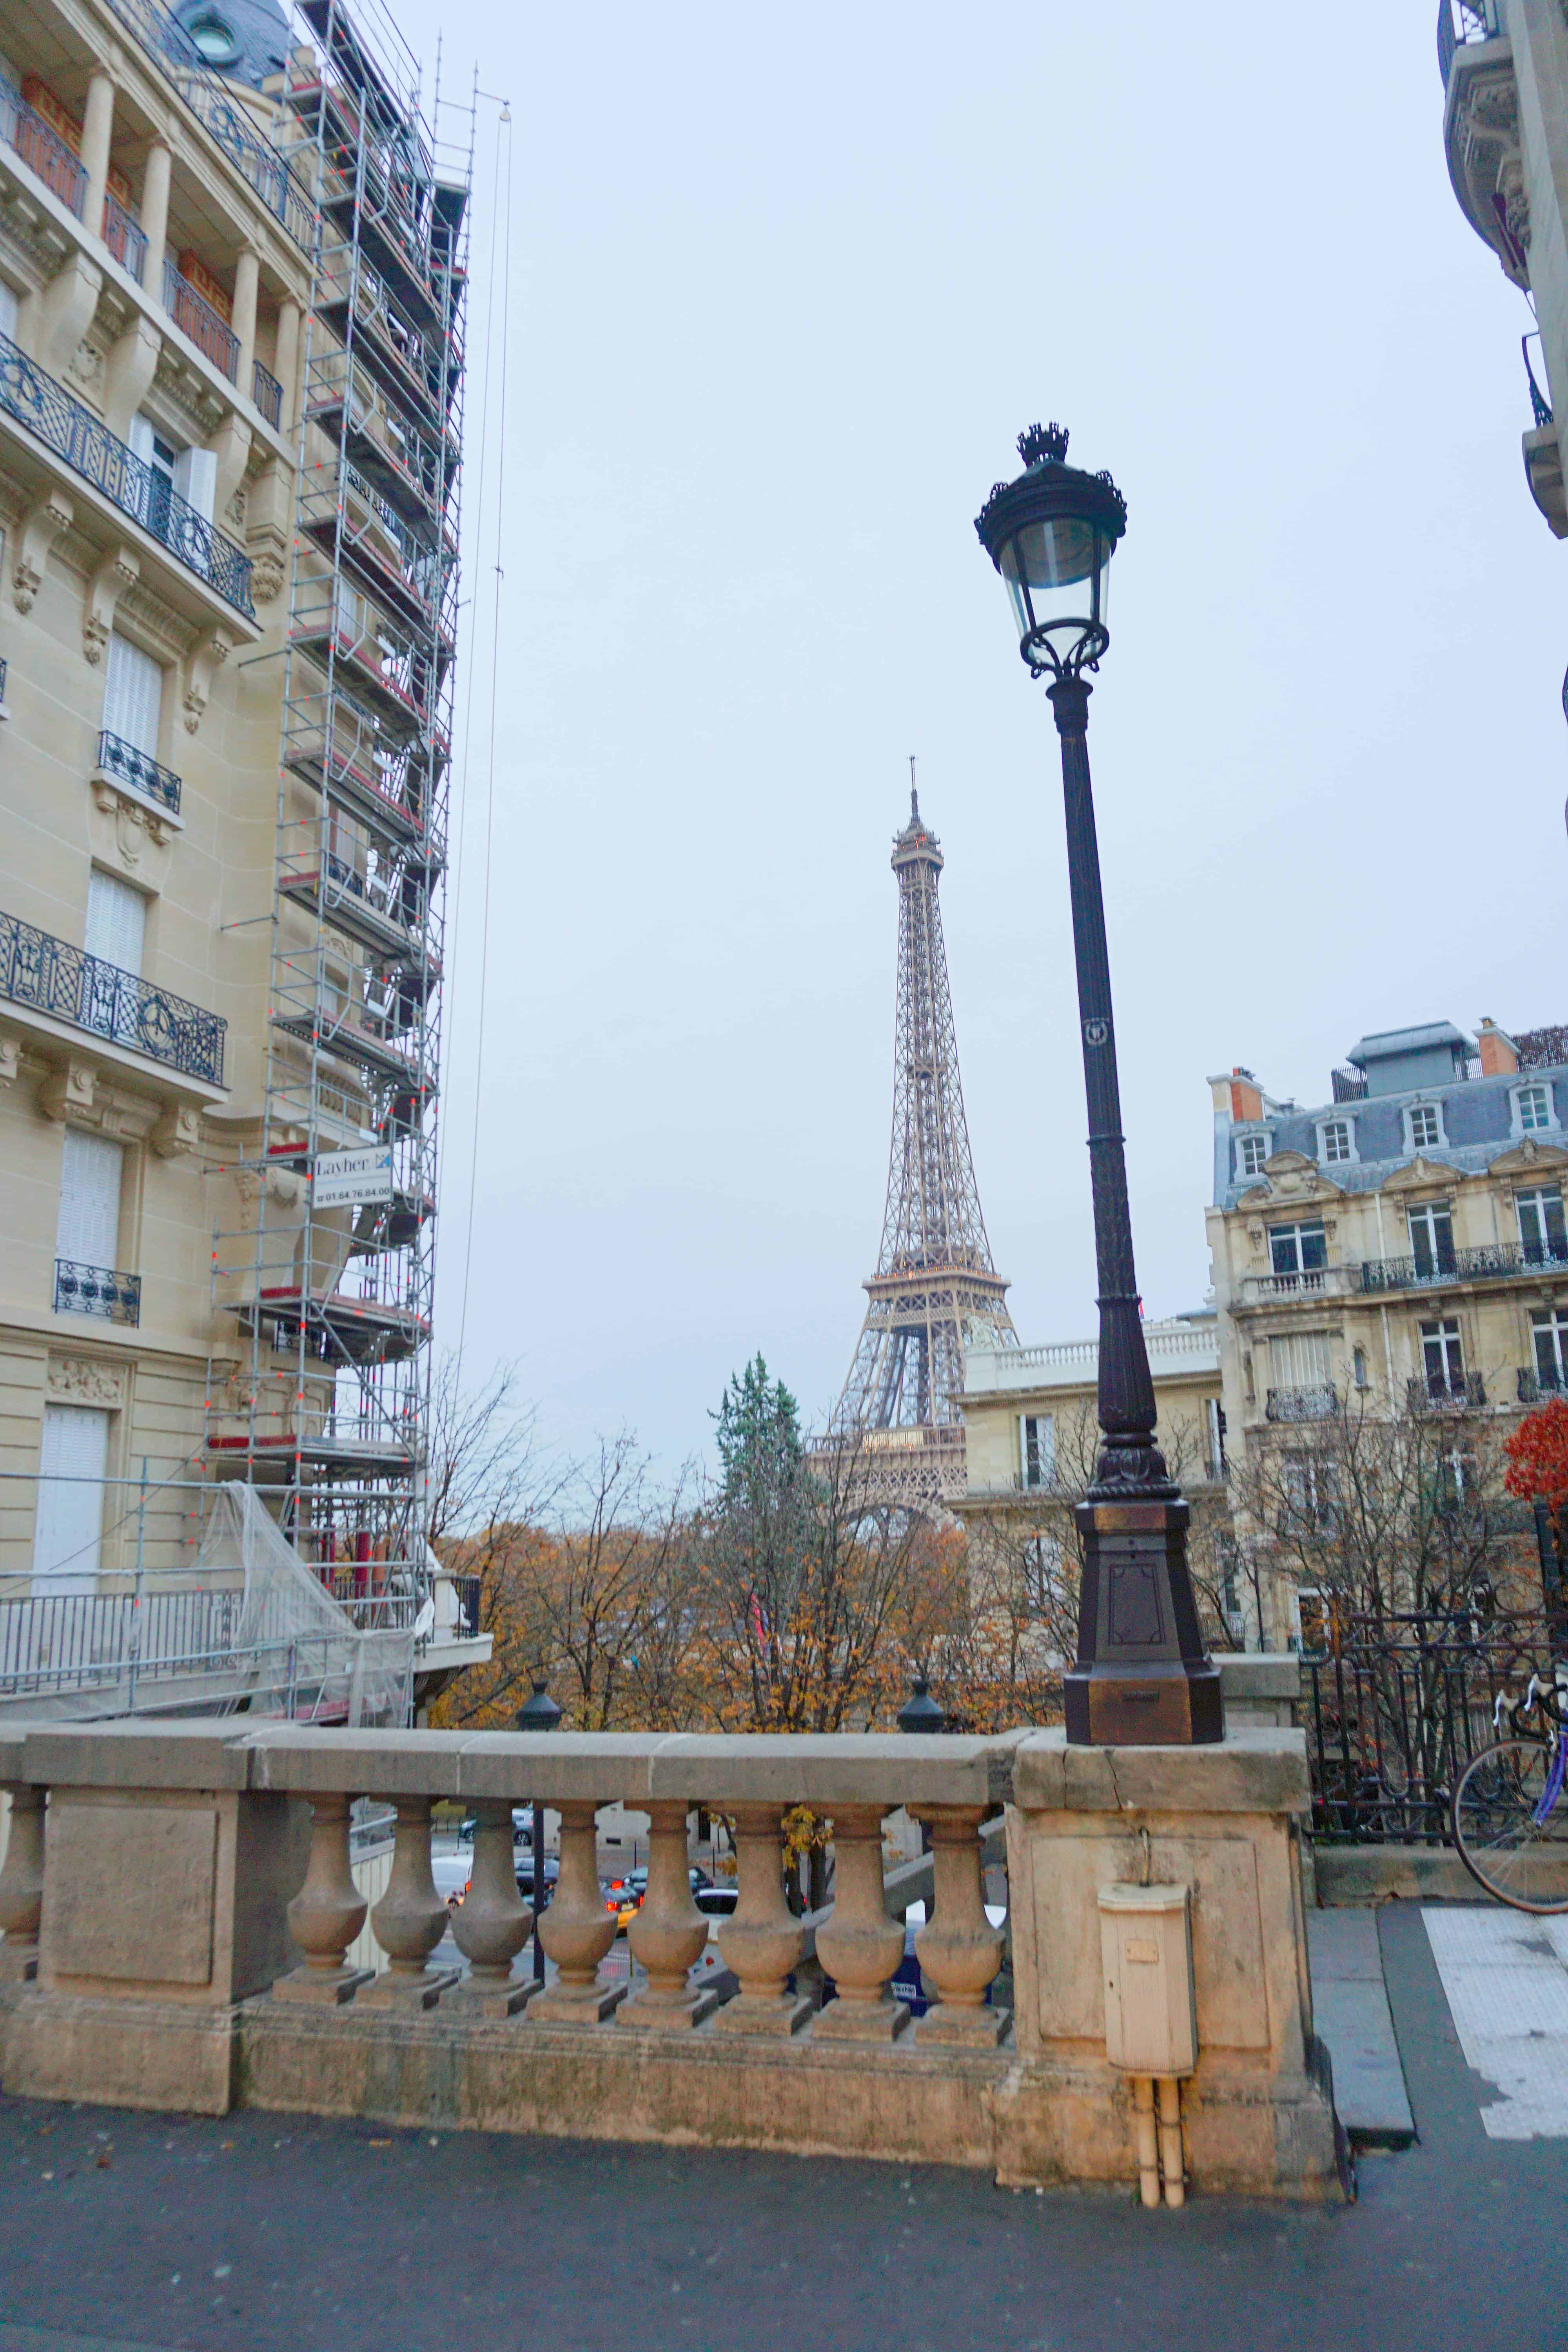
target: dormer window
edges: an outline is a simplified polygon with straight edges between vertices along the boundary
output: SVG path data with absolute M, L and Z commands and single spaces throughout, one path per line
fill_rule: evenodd
M 1322 1122 L 1320 1131 L 1321 1157 L 1325 1164 L 1350 1162 L 1354 1157 L 1352 1123 L 1347 1119 L 1331 1119 Z
M 1442 1146 L 1445 1141 L 1440 1104 L 1415 1104 L 1407 1110 L 1408 1148 L 1414 1152 Z
M 1514 1088 L 1512 1095 L 1515 1131 L 1523 1135 L 1555 1129 L 1557 1125 L 1550 1086 L 1543 1082 L 1531 1082 Z
M 1261 1175 L 1269 1150 L 1268 1135 L 1261 1133 L 1244 1134 L 1237 1141 L 1237 1162 L 1239 1173 L 1246 1178 Z

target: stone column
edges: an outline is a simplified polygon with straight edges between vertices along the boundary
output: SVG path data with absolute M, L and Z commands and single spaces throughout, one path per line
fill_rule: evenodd
M 917 2029 L 920 2040 L 996 2046 L 1009 2021 L 1009 2011 L 986 2006 L 984 1992 L 1001 1968 L 1004 1935 L 985 1918 L 978 1830 L 985 1809 L 939 1806 L 921 1809 L 917 1817 L 931 1830 L 936 1893 L 931 1920 L 917 1934 L 915 1947 L 930 2006 Z
M 147 240 L 143 283 L 145 289 L 154 301 L 162 301 L 173 154 L 167 145 L 155 140 L 150 146 L 143 173 L 140 215 L 141 227 Z
M 0 1871 L 0 1983 L 24 1981 L 36 1977 L 44 1879 L 44 1830 L 46 1790 L 41 1788 L 9 1782 L 5 1790 L 12 1801 L 5 1866 Z
M 468 2011 L 504 2016 L 517 2013 L 538 1989 L 533 1979 L 519 1979 L 510 1964 L 531 1933 L 534 1916 L 518 1894 L 510 1801 L 485 1801 L 477 1803 L 473 1866 L 468 1889 L 451 1921 L 454 1938 L 471 1966 L 468 1977 L 459 1982 L 450 1998 Z
M 386 1890 L 371 1916 L 373 1933 L 388 1956 L 389 1967 L 359 1998 L 363 2006 L 427 2009 L 434 2005 L 441 1990 L 457 1980 L 456 1969 L 432 1970 L 426 1963 L 449 1926 L 449 1914 L 434 1884 L 430 1860 L 430 1799 L 422 1796 L 396 1799 L 394 1860 Z
M 107 193 L 114 105 L 114 85 L 109 74 L 99 67 L 89 74 L 79 157 L 87 173 L 84 225 L 94 237 L 102 236 L 105 199 Z
M 298 420 L 297 378 L 299 373 L 300 310 L 297 302 L 287 297 L 279 302 L 275 357 L 275 373 L 281 389 L 279 432 L 286 436 L 292 431 Z
M 245 246 L 238 255 L 236 268 L 232 326 L 238 346 L 237 367 L 237 387 L 246 399 L 251 399 L 256 344 L 259 256 L 254 247 Z
M 800 1958 L 804 1932 L 784 1896 L 782 1818 L 779 1806 L 744 1805 L 733 1809 L 738 1864 L 739 1901 L 736 1911 L 721 1926 L 718 1939 L 722 1960 L 741 1981 L 741 1993 L 722 2007 L 715 2021 L 715 2031 L 788 2036 L 797 2032 L 811 2013 L 812 2002 L 786 1991 L 786 1981 Z
M 616 2024 L 655 2031 L 689 2030 L 712 2012 L 719 2000 L 715 1990 L 691 1988 L 689 1973 L 701 1956 L 708 1940 L 708 1922 L 693 1902 L 689 1880 L 687 1839 L 688 1805 L 684 1800 L 649 1801 L 650 1851 L 647 1893 L 627 1930 L 632 1954 L 647 1972 L 647 1983 L 618 2011 Z
M 556 1890 L 536 1927 L 542 1948 L 559 1970 L 557 1981 L 534 1997 L 528 2008 L 527 2021 L 559 2021 L 591 2025 L 607 2018 L 626 1995 L 626 1986 L 599 1984 L 597 1968 L 616 1937 L 616 1915 L 608 1908 L 598 1883 L 595 1831 L 596 1806 L 592 1801 L 564 1801 L 561 1807 L 559 1874 Z
M 909 2006 L 891 1998 L 887 1987 L 904 1953 L 903 1923 L 889 1918 L 884 1906 L 881 1828 L 882 1808 L 855 1804 L 834 1808 L 835 1899 L 829 1920 L 816 1934 L 817 1957 L 837 1985 L 838 1998 L 817 2013 L 812 2030 L 814 2037 L 891 2041 L 909 2024 Z
M 368 1906 L 353 1883 L 350 1865 L 349 1797 L 336 1792 L 311 1797 L 313 1817 L 310 1856 L 304 1885 L 288 1906 L 289 1927 L 295 1942 L 306 1955 L 303 1966 L 273 1984 L 274 1998 L 339 2004 L 353 1998 L 357 1988 L 370 1981 L 372 1971 L 348 1966 L 345 1952 L 364 1925 Z

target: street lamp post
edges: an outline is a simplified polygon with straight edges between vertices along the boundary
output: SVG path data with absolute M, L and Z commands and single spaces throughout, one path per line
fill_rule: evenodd
M 1130 1746 L 1209 1743 L 1225 1736 L 1219 1672 L 1205 1652 L 1185 1552 L 1190 1512 L 1154 1441 L 1156 1412 L 1134 1270 L 1104 914 L 1087 744 L 1089 680 L 1110 642 L 1105 620 L 1109 562 L 1126 528 L 1126 503 L 1108 472 L 1092 476 L 1065 464 L 1068 434 L 1055 425 L 1031 427 L 1017 439 L 1026 471 L 1014 482 L 994 486 L 974 526 L 1010 593 L 1023 657 L 1034 677 L 1046 676 L 1061 745 L 1070 894 L 1087 1101 L 1100 1309 L 1098 1415 L 1102 1434 L 1094 1479 L 1076 1511 L 1083 1559 L 1077 1660 L 1064 1680 L 1068 1741 Z
M 537 1984 L 545 1982 L 545 1956 L 539 1936 L 539 1924 L 546 1900 L 544 1872 L 544 1806 L 536 1797 L 532 1805 L 531 1824 L 534 1930 L 533 1935 L 533 1972 Z M 562 1707 L 549 1696 L 543 1674 L 534 1676 L 531 1696 L 518 1711 L 516 1721 L 519 1731 L 546 1733 L 555 1731 L 562 1719 Z

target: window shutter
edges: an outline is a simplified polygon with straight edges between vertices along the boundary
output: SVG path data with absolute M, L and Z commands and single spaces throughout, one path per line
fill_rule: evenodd
M 66 1592 L 95 1581 L 99 1571 L 108 1451 L 109 1413 L 97 1408 L 47 1403 L 44 1410 L 33 1564 L 34 1592 Z
M 194 446 L 182 450 L 174 461 L 174 486 L 175 492 L 208 523 L 213 521 L 216 495 L 216 457 L 212 451 Z
M 142 975 L 146 905 L 143 894 L 95 867 L 90 873 L 84 945 L 88 952 L 134 975 Z
M 1018 1457 L 1020 1483 L 1026 1485 L 1028 1481 L 1029 1465 L 1028 1455 L 1028 1422 L 1026 1416 L 1020 1414 L 1018 1418 Z
M 9 286 L 0 283 L 0 332 L 14 342 L 16 333 L 18 309 L 17 296 Z
M 107 652 L 103 727 L 153 760 L 157 758 L 163 679 L 162 666 L 117 632 L 111 633 Z
M 151 419 L 138 412 L 131 417 L 128 434 L 128 444 L 133 455 L 144 464 L 151 466 L 153 457 L 154 429 Z
M 69 1128 L 64 1131 L 57 1256 L 107 1269 L 115 1268 L 118 1260 L 120 1212 L 124 1147 L 116 1141 Z

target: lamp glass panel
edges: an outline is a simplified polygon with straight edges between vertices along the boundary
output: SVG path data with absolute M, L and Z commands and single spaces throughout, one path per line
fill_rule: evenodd
M 1009 591 L 1021 638 L 1033 628 L 1070 621 L 1103 621 L 1105 613 L 1105 572 L 1112 544 L 1094 522 L 1073 517 L 1056 517 L 1029 524 L 1005 545 L 1001 568 Z

